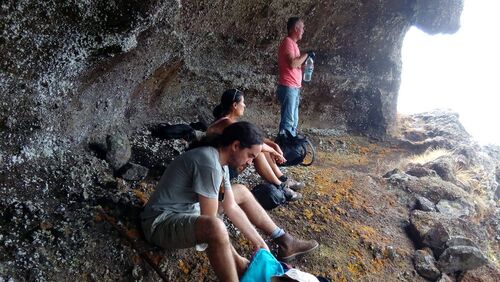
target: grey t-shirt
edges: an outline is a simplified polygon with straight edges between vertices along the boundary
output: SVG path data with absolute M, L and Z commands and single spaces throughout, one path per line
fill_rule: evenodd
M 213 199 L 218 199 L 219 191 L 224 179 L 224 190 L 231 190 L 231 185 L 229 181 L 229 170 L 227 166 L 222 167 L 219 161 L 219 154 L 216 148 L 210 147 L 201 147 L 186 152 L 181 155 L 171 162 L 163 174 L 157 186 L 155 191 L 151 196 L 142 215 L 142 219 L 148 219 L 159 216 L 160 214 L 179 213 L 184 213 L 199 214 L 200 212 L 198 197 L 200 195 Z

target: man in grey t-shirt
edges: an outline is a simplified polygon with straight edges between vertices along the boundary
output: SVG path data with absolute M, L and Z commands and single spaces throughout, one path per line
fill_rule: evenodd
M 232 185 L 229 182 L 228 166 L 242 172 L 262 150 L 263 136 L 255 126 L 247 122 L 237 122 L 225 128 L 222 134 L 208 146 L 196 148 L 181 155 L 170 164 L 164 173 L 155 191 L 151 196 L 142 215 L 144 232 L 147 240 L 165 248 L 184 248 L 208 244 L 207 254 L 216 275 L 222 281 L 238 281 L 238 276 L 242 275 L 248 264 L 248 260 L 240 256 L 231 245 L 225 225 L 217 216 L 219 208 L 219 201 L 224 212 L 233 223 L 253 245 L 255 249 L 270 249 L 256 230 L 255 226 L 271 237 L 279 245 L 278 257 L 284 261 L 309 252 L 319 246 L 315 240 L 306 241 L 297 239 L 285 232 L 275 224 L 246 187 L 238 184 Z

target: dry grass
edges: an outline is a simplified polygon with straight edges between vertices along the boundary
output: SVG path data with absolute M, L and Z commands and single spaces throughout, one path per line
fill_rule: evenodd
M 464 187 L 474 201 L 476 212 L 477 213 L 476 217 L 481 218 L 490 211 L 490 206 L 487 193 L 486 192 L 488 185 L 488 176 L 484 167 L 479 165 L 467 168 L 459 165 L 455 161 L 452 168 L 458 185 Z M 437 148 L 439 149 L 431 149 L 419 155 L 414 155 L 401 160 L 394 167 L 404 170 L 410 164 L 418 164 L 423 165 L 444 156 L 455 159 L 455 153 L 450 150 L 443 149 Z
M 451 156 L 455 153 L 449 150 L 443 149 L 437 148 L 439 149 L 430 149 L 422 154 L 418 155 L 412 155 L 408 157 L 401 159 L 397 161 L 383 161 L 377 160 L 375 165 L 376 169 L 376 173 L 383 174 L 395 168 L 402 170 L 406 170 L 409 164 L 419 164 L 423 165 L 424 164 L 435 160 L 443 156 Z
M 487 174 L 483 166 L 475 166 L 470 168 L 456 167 L 454 168 L 454 172 L 458 183 L 466 187 L 469 187 L 471 192 L 475 194 L 480 196 L 480 195 L 484 194 L 485 187 L 487 187 L 487 183 L 484 182 L 487 181 Z
M 488 186 L 488 175 L 483 166 L 476 166 L 468 168 L 461 166 L 455 162 L 453 164 L 453 172 L 456 178 L 457 184 L 461 186 L 469 192 L 471 196 L 475 199 L 476 209 L 484 213 L 488 209 L 486 189 Z M 424 165 L 437 159 L 444 156 L 455 159 L 455 151 L 439 148 L 434 149 L 430 149 L 422 154 L 409 156 L 398 161 L 393 161 L 388 163 L 382 162 L 377 162 L 377 168 L 378 168 L 386 172 L 392 169 L 397 168 L 404 171 L 411 164 L 417 164 Z
M 437 149 L 430 149 L 423 153 L 424 154 L 417 155 L 413 155 L 407 158 L 402 160 L 400 167 L 404 167 L 411 163 L 415 164 L 419 164 L 422 165 L 435 160 L 441 157 L 446 156 L 453 156 L 454 152 L 449 150 L 440 148 L 435 148 Z
M 491 213 L 494 209 L 495 204 L 494 203 L 488 194 L 488 188 L 490 184 L 490 176 L 484 166 L 480 165 L 478 165 L 471 167 L 467 168 L 455 166 L 454 169 L 455 177 L 456 175 L 457 184 L 468 189 L 469 194 L 475 206 L 476 214 L 474 218 L 478 220 L 491 215 Z
M 471 196 L 474 200 L 475 207 L 477 212 L 477 217 L 482 218 L 491 211 L 491 203 L 488 197 L 487 191 L 488 183 L 488 176 L 483 166 L 476 166 L 469 168 L 464 168 L 458 167 L 455 169 L 455 173 L 458 184 L 468 188 Z

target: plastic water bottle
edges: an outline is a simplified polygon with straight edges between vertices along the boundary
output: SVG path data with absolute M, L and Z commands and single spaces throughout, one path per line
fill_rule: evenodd
M 303 76 L 303 80 L 307 82 L 311 81 L 313 71 L 314 67 L 314 62 L 312 58 L 310 57 L 308 57 L 305 62 L 304 72 Z

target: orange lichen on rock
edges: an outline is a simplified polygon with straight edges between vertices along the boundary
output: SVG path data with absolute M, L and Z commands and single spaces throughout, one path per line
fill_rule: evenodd
M 137 198 L 142 205 L 145 205 L 147 203 L 148 199 L 148 198 L 145 194 L 145 193 L 139 190 L 133 190 L 134 193 Z
M 247 251 L 253 250 L 252 249 L 252 244 L 248 239 L 243 236 L 239 236 L 238 239 L 238 247 Z
M 365 269 L 364 263 L 363 265 L 362 261 L 357 261 L 355 262 L 350 262 L 348 263 L 347 268 L 351 275 L 355 278 L 357 278 L 365 274 L 366 270 Z
M 310 209 L 305 209 L 304 211 L 303 209 L 303 215 L 307 218 L 305 219 L 311 220 L 313 218 L 314 214 Z
M 193 265 L 191 269 L 189 269 L 189 273 L 186 273 L 183 269 L 183 272 L 189 275 L 186 279 L 185 281 L 206 281 L 207 279 L 206 278 L 209 273 L 211 267 L 210 266 L 205 252 L 196 252 L 198 251 L 194 252 L 194 256 L 187 257 L 184 259 L 189 261 L 189 265 Z M 186 267 L 187 269 L 187 262 L 185 262 Z M 194 280 L 193 277 L 197 277 Z
M 331 175 L 330 169 L 322 168 L 315 172 L 314 178 L 314 182 L 315 190 L 321 194 L 328 195 L 332 194 L 333 185 L 333 181 Z
M 179 260 L 178 262 L 178 266 L 182 271 L 184 274 L 188 274 L 190 271 L 190 270 L 186 265 L 183 260 Z
M 359 250 L 353 250 L 349 252 L 351 259 L 351 261 L 347 264 L 347 268 L 349 272 L 354 278 L 358 278 L 367 274 L 376 272 L 380 271 L 384 268 L 385 264 L 385 259 L 376 258 L 374 259 L 368 254 L 363 255 Z
M 385 261 L 387 260 L 381 259 L 376 258 L 372 260 L 371 261 L 371 265 L 373 266 L 374 270 L 378 272 L 379 271 L 383 269 L 385 265 Z
M 353 187 L 353 179 L 351 178 L 346 178 L 348 179 L 337 181 L 337 182 L 333 184 L 333 191 L 334 191 L 332 199 L 332 205 L 336 205 L 342 202 L 347 202 L 352 204 L 355 199 L 352 196 L 351 190 Z
M 331 281 L 338 282 L 347 282 L 348 280 L 342 270 L 342 268 L 335 267 L 331 269 L 331 270 L 324 274 L 328 277 L 333 280 Z
M 355 230 L 357 231 L 359 236 L 365 241 L 369 241 L 374 239 L 376 240 L 378 240 L 374 238 L 376 232 L 374 228 L 367 226 L 360 226 Z
M 365 155 L 369 153 L 371 151 L 370 148 L 366 147 L 360 147 L 359 149 L 359 153 L 363 155 Z

